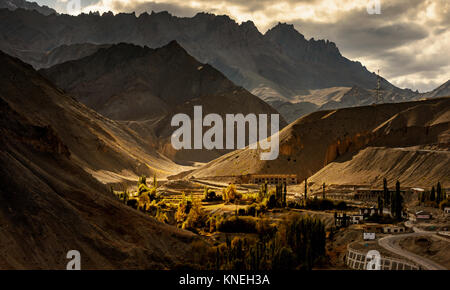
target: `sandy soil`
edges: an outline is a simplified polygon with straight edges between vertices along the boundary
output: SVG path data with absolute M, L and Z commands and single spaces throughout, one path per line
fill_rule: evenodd
M 400 242 L 400 246 L 406 250 L 419 255 L 430 259 L 440 264 L 450 270 L 450 239 L 447 241 L 435 237 L 429 236 L 424 236 L 422 237 L 409 237 L 405 239 Z

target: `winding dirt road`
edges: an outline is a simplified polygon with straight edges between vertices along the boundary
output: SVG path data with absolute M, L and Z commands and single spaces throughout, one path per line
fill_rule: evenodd
M 378 240 L 379 245 L 387 250 L 404 257 L 418 264 L 423 268 L 429 270 L 448 270 L 445 267 L 429 259 L 412 253 L 401 248 L 398 243 L 399 241 L 408 237 L 420 236 L 431 235 L 435 235 L 435 232 L 419 232 L 415 233 L 403 234 L 397 235 L 393 235 L 382 238 Z
M 413 224 L 409 221 L 405 222 L 405 226 L 412 228 L 414 231 L 414 233 L 402 234 L 396 235 L 392 235 L 379 239 L 378 242 L 379 245 L 387 250 L 402 256 L 410 260 L 415 262 L 425 269 L 430 270 L 449 270 L 441 265 L 429 259 L 415 254 L 405 250 L 400 247 L 399 241 L 408 237 L 421 236 L 432 236 L 437 237 L 443 240 L 449 241 L 439 236 L 435 232 L 425 231 L 413 226 Z

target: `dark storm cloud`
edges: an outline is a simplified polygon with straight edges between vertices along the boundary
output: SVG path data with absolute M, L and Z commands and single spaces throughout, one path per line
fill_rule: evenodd
M 392 5 L 382 6 L 382 13 L 379 15 L 369 15 L 364 7 L 341 13 L 337 16 L 335 20 L 327 22 L 310 20 L 292 20 L 298 30 L 302 33 L 309 37 L 328 39 L 337 43 L 339 48 L 348 54 L 355 55 L 360 57 L 371 55 L 380 51 L 395 48 L 425 38 L 430 34 L 429 29 L 412 21 L 415 14 L 411 13 L 420 7 L 420 1 L 403 1 Z
M 395 23 L 387 25 L 382 23 L 378 25 L 371 25 L 362 19 L 354 18 L 345 23 L 313 23 L 305 21 L 295 21 L 294 23 L 300 32 L 309 37 L 328 39 L 337 43 L 339 48 L 346 53 L 361 56 L 359 57 L 370 55 L 381 50 L 391 49 L 397 47 L 402 46 L 414 41 L 426 38 L 429 33 L 424 27 L 413 23 Z

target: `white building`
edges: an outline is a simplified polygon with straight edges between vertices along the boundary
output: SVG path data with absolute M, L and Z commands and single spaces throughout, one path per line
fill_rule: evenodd
M 375 240 L 376 238 L 376 233 L 372 232 L 373 233 L 365 232 L 363 234 L 363 239 L 366 240 Z
M 358 215 L 352 215 L 351 218 L 351 223 L 354 224 L 358 224 L 362 223 L 364 219 L 364 215 L 360 214 L 356 214 Z

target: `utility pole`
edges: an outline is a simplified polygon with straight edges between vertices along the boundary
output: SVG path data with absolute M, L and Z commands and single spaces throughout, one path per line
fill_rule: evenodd
M 381 103 L 379 104 L 383 103 L 383 100 L 381 96 L 381 81 L 380 72 L 378 68 L 377 80 L 376 95 L 377 93 L 376 99 L 377 97 L 376 103 Z

